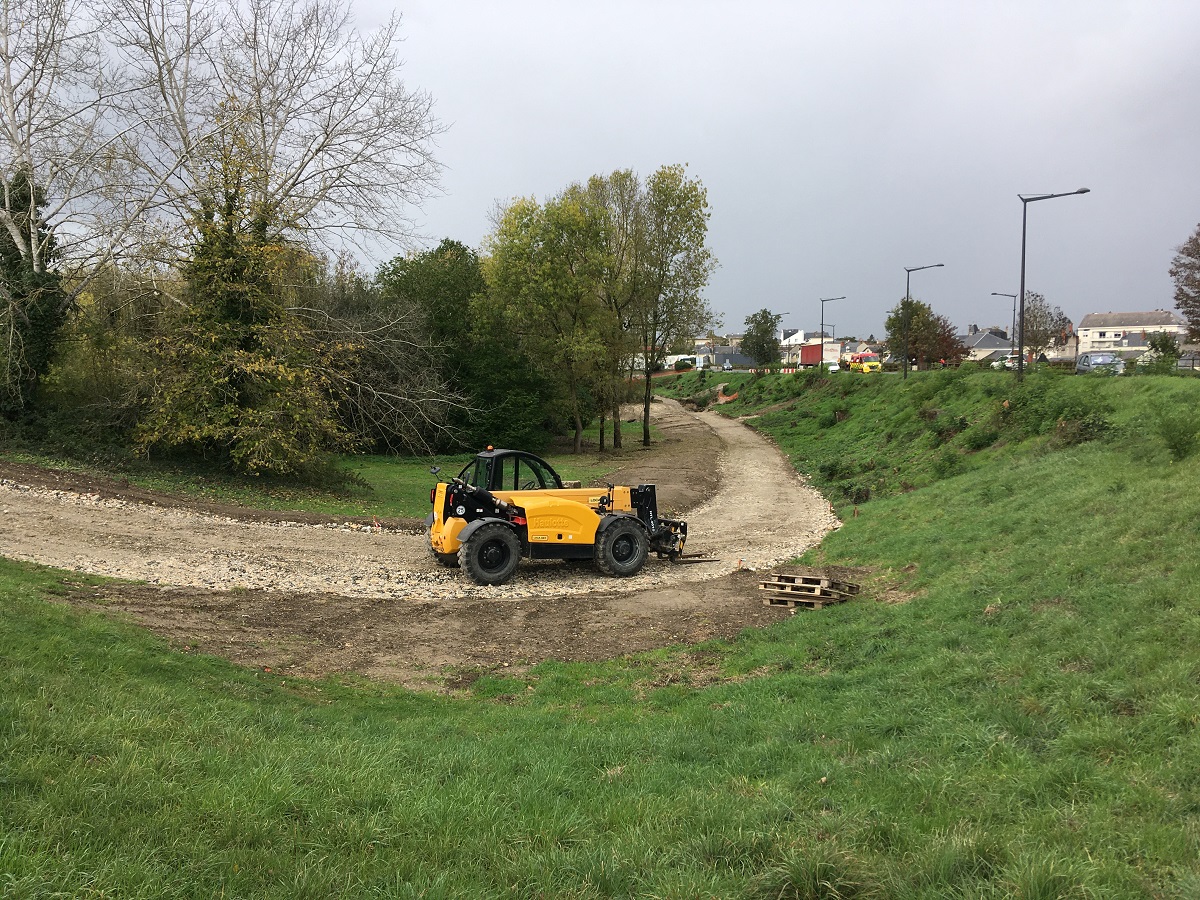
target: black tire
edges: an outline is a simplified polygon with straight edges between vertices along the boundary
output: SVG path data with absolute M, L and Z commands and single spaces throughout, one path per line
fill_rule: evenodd
M 495 522 L 485 524 L 475 531 L 460 548 L 458 556 L 459 564 L 474 582 L 481 585 L 499 585 L 509 580 L 514 574 L 520 559 L 520 541 L 512 529 L 505 524 Z
M 649 542 L 644 528 L 638 522 L 631 520 L 617 521 L 604 530 L 597 541 L 595 557 L 596 563 L 600 570 L 609 576 L 622 577 L 632 576 L 642 568 L 647 558 Z
M 437 563 L 442 566 L 448 568 L 458 568 L 459 564 L 458 553 L 440 553 L 433 547 L 431 537 L 432 526 L 426 527 L 426 541 L 432 555 Z

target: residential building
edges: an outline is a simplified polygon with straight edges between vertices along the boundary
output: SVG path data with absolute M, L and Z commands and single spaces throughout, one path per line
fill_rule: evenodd
M 1098 350 L 1129 351 L 1143 351 L 1147 348 L 1149 339 L 1156 333 L 1164 332 L 1174 335 L 1181 344 L 1186 339 L 1188 327 L 1185 319 L 1175 312 L 1161 309 L 1147 312 L 1090 313 L 1082 318 L 1077 329 L 1078 343 L 1077 353 L 1084 353 Z
M 1004 330 L 997 327 L 993 327 L 981 330 L 975 325 L 970 325 L 967 334 L 957 336 L 959 341 L 968 348 L 966 359 L 972 361 L 989 363 L 1001 359 L 1014 349 L 1013 342 Z
M 781 359 L 785 365 L 798 363 L 800 352 L 800 348 L 806 341 L 806 333 L 802 330 L 784 329 L 781 334 Z

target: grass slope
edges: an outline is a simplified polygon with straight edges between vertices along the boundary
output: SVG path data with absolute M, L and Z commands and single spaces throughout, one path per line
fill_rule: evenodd
M 49 601 L 71 587 L 52 571 L 0 563 L 0 895 L 11 896 L 465 897 L 1192 897 L 1200 895 L 1200 564 L 1193 549 L 1200 512 L 1197 457 L 1174 461 L 1144 412 L 1166 393 L 1194 406 L 1200 381 L 1033 379 L 1026 396 L 991 374 L 915 377 L 831 384 L 758 381 L 743 406 L 777 407 L 760 424 L 829 486 L 869 483 L 872 497 L 808 561 L 874 568 L 866 599 L 798 616 L 727 645 L 680 648 L 602 664 L 544 664 L 522 679 L 485 678 L 464 698 L 421 696 L 355 681 L 309 684 L 174 652 L 131 626 Z M 925 437 L 943 414 L 968 421 L 954 436 Z M 963 435 L 983 424 L 997 432 L 992 444 L 970 450 Z M 820 463 L 852 459 L 854 473 L 819 476 Z M 886 587 L 912 595 L 907 604 L 870 603 Z M 963 459 L 949 470 L 933 468 L 949 446 Z M 875 468 L 863 467 L 863 447 L 874 449 Z

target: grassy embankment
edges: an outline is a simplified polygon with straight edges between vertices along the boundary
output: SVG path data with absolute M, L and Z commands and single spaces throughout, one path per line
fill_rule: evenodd
M 1163 398 L 1197 409 L 1200 380 L 1032 378 L 1020 389 L 1002 374 L 922 373 L 913 377 L 808 384 L 782 376 L 743 383 L 739 410 L 777 406 L 758 421 L 848 510 L 860 508 L 809 560 L 873 568 L 865 598 L 718 644 L 596 664 L 544 664 L 522 679 L 484 678 L 467 698 L 422 697 L 371 684 L 296 682 L 174 652 L 132 627 L 46 601 L 65 588 L 55 573 L 7 563 L 0 567 L 0 760 L 0 892 L 7 896 L 476 897 L 1197 897 L 1200 888 L 1200 560 L 1194 549 L 1200 517 L 1200 454 L 1174 461 L 1148 410 Z M 895 606 L 869 600 L 884 585 L 913 598 Z

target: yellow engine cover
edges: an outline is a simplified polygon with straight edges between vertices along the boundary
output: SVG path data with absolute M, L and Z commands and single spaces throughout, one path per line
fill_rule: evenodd
M 601 520 L 600 504 L 608 495 L 608 488 L 567 488 L 551 490 L 519 491 L 496 491 L 493 496 L 525 511 L 529 543 L 543 546 L 559 544 L 591 546 L 595 544 L 596 532 Z M 437 485 L 433 506 L 434 518 L 430 532 L 431 545 L 436 552 L 446 554 L 457 553 L 461 545 L 458 535 L 467 524 L 464 519 L 453 516 L 443 519 L 442 512 L 445 502 L 446 482 Z M 613 491 L 613 502 L 608 512 L 633 512 L 630 487 L 616 487 Z

